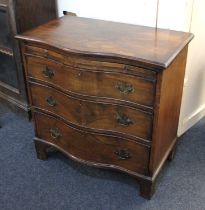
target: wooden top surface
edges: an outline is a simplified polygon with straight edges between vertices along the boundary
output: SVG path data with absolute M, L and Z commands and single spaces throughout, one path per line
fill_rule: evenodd
M 149 27 L 99 20 L 68 16 L 64 16 L 64 17 L 57 19 L 27 32 L 21 35 L 17 36 L 18 39 L 29 40 L 33 42 L 41 43 L 71 52 L 80 53 L 117 57 L 134 60 L 145 64 L 148 63 L 156 67 L 162 68 L 167 68 L 180 51 L 190 42 L 193 37 L 193 34 L 162 29 L 157 29 Z

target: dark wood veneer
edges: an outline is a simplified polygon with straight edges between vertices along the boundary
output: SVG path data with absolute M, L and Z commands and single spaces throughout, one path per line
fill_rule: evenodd
M 50 144 L 55 145 L 71 154 L 72 156 L 88 161 L 96 163 L 118 166 L 126 169 L 132 171 L 134 170 L 138 173 L 148 174 L 148 166 L 149 154 L 150 148 L 141 144 L 137 144 L 132 141 L 126 140 L 119 137 L 113 137 L 104 135 L 94 134 L 82 131 L 72 127 L 66 124 L 59 120 L 47 115 L 41 113 L 35 112 L 34 117 L 35 121 L 39 123 L 36 124 L 36 134 L 39 139 L 46 139 Z M 126 150 L 130 155 L 130 157 L 126 159 L 121 159 L 116 153 L 117 151 L 122 149 Z M 58 128 L 60 135 L 56 138 L 52 138 L 50 130 L 52 128 Z
M 18 37 L 34 43 L 43 43 L 49 46 L 54 46 L 65 51 L 70 52 L 80 53 L 97 56 L 105 55 L 106 56 L 125 58 L 147 65 L 149 64 L 154 67 L 163 68 L 161 69 L 167 68 L 177 55 L 193 37 L 193 35 L 184 32 L 180 32 L 163 29 L 157 29 L 149 27 L 133 25 L 93 19 L 68 16 L 50 22 L 49 23 L 36 28 Z M 62 37 L 58 35 L 62 33 Z
M 186 63 L 187 53 L 188 47 L 186 46 L 179 54 L 172 64 L 168 68 L 168 69 L 161 74 L 158 75 L 158 83 L 156 96 L 155 105 L 155 114 L 153 134 L 153 142 L 151 155 L 150 168 L 151 173 L 154 174 L 159 167 L 166 158 L 168 155 L 167 151 L 171 150 L 174 145 L 172 143 L 176 141 L 177 135 L 178 123 L 180 110 L 184 78 Z M 166 136 L 166 141 L 164 140 Z
M 32 100 L 32 106 L 45 110 L 49 111 L 62 117 L 66 119 L 71 123 L 79 125 L 85 127 L 93 129 L 97 129 L 104 132 L 106 131 L 110 131 L 113 133 L 119 133 L 128 137 L 135 139 L 142 138 L 142 139 L 151 141 L 152 114 L 139 110 L 120 105 L 92 101 L 84 100 L 69 96 L 57 91 L 53 88 L 48 87 L 44 85 L 35 84 L 36 83 L 30 83 L 30 88 Z M 123 118 L 124 115 L 131 120 L 130 125 L 128 122 L 128 125 L 118 122 L 120 117 Z
M 172 159 L 176 146 L 179 115 L 188 45 L 194 35 L 187 33 L 118 23 L 74 17 L 64 17 L 46 24 L 17 37 L 21 42 L 30 102 L 34 116 L 36 153 L 39 159 L 46 159 L 49 148 L 54 147 L 73 159 L 86 164 L 98 167 L 116 169 L 132 175 L 140 182 L 140 192 L 143 197 L 150 198 L 154 193 L 156 180 L 161 169 L 167 159 Z
M 98 71 L 90 70 L 86 70 L 62 65 L 51 60 L 34 57 L 26 57 L 28 69 L 28 77 L 43 81 L 48 83 L 79 94 L 88 95 L 106 98 L 112 98 L 118 100 L 125 101 L 129 101 L 141 105 L 145 106 L 152 107 L 154 101 L 155 83 L 155 77 L 151 81 L 144 76 L 136 77 L 115 72 L 108 72 L 98 69 Z M 132 91 L 125 93 L 121 90 L 120 86 L 130 86 L 134 89 Z M 46 68 L 54 74 L 50 77 L 46 77 L 42 73 Z

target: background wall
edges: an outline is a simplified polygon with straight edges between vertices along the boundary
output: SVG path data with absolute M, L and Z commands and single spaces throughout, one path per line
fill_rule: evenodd
M 187 64 L 185 81 L 181 111 L 180 118 L 180 122 L 178 132 L 179 135 L 183 134 L 187 130 L 205 115 L 205 38 L 204 40 L 205 34 L 205 18 L 204 14 L 205 8 L 205 0 L 194 0 L 193 8 L 192 13 L 192 19 L 190 22 L 190 31 L 196 36 L 190 45 L 189 50 Z
M 77 13 L 77 15 L 83 17 L 87 17 L 99 19 L 109 20 L 128 23 L 148 25 L 149 26 L 155 26 L 156 18 L 157 0 L 58 0 L 59 6 L 59 15 L 61 16 L 63 10 L 68 10 L 71 12 Z
M 205 18 L 204 14 L 205 8 L 205 1 L 203 0 L 147 0 L 92 0 L 58 0 L 59 12 L 59 16 L 62 16 L 62 11 L 65 10 L 76 13 L 78 16 L 122 22 L 150 26 L 190 32 L 194 33 L 195 38 L 190 44 L 189 49 L 186 72 L 183 94 L 182 103 L 179 126 L 178 135 L 182 134 L 204 116 L 205 116 L 205 40 Z

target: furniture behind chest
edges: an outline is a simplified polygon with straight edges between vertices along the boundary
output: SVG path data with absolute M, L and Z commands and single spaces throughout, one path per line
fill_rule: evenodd
M 15 111 L 21 111 L 21 113 L 27 113 L 29 108 L 28 106 L 26 90 L 25 89 L 25 82 L 23 74 L 20 51 L 18 44 L 14 37 L 17 33 L 21 33 L 27 30 L 49 21 L 57 17 L 56 3 L 55 0 L 0 0 L 0 103 L 5 105 L 11 108 Z
M 29 31 L 17 37 L 21 44 L 28 90 L 35 128 L 35 143 L 38 159 L 46 159 L 47 155 L 51 148 L 55 148 L 71 158 L 82 163 L 98 167 L 116 169 L 134 176 L 139 181 L 141 195 L 147 198 L 151 197 L 154 191 L 155 182 L 160 170 L 167 159 L 173 156 L 175 149 L 184 76 L 188 44 L 193 37 L 190 33 L 179 32 L 140 26 L 76 17 L 65 16 Z

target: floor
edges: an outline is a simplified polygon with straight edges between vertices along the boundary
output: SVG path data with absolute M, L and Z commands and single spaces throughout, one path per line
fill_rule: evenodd
M 34 131 L 31 123 L 21 117 L 1 109 L 0 114 L 0 123 L 3 127 L 0 130 L 0 209 L 3 210 L 93 210 L 193 210 L 205 210 L 205 118 L 203 119 L 180 138 L 175 159 L 171 162 L 167 162 L 159 178 L 157 189 L 156 193 L 150 201 L 144 199 L 139 196 L 138 185 L 135 179 L 125 174 L 119 173 L 114 171 L 102 170 L 81 165 L 70 160 L 59 153 L 54 154 L 45 161 L 38 160 L 36 157 L 33 142 Z

